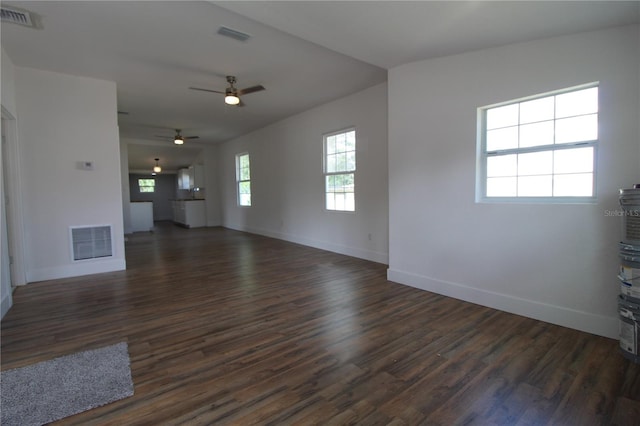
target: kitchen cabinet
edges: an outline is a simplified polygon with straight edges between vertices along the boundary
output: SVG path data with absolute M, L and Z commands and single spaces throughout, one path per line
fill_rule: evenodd
M 178 182 L 178 189 L 187 190 L 191 189 L 190 184 L 190 172 L 188 168 L 178 169 L 178 176 L 177 174 Z
M 173 221 L 177 224 L 189 228 L 206 226 L 206 219 L 205 200 L 174 200 L 172 205 L 173 209 Z
M 201 165 L 193 165 L 189 167 L 189 189 L 200 188 L 205 188 L 204 179 L 204 167 Z
M 185 208 L 184 201 L 174 200 L 172 203 L 173 218 L 173 222 L 177 224 L 185 224 L 186 222 Z
M 203 165 L 192 165 L 187 168 L 179 169 L 178 172 L 178 188 L 184 190 L 192 190 L 195 188 L 204 188 L 205 184 L 204 179 L 204 169 Z
M 130 202 L 130 215 L 132 232 L 151 231 L 153 227 L 153 202 Z

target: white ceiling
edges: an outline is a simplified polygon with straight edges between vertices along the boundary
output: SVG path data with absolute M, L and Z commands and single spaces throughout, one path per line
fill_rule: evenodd
M 539 1 L 215 1 L 221 6 L 296 36 L 365 62 L 387 69 L 410 62 L 524 41 L 635 23 L 640 20 L 640 1 Z
M 2 1 L 40 15 L 43 28 L 36 30 L 9 24 L 1 26 L 2 46 L 16 65 L 109 80 L 117 82 L 118 108 L 130 114 L 119 116 L 121 138 L 136 146 L 129 149 L 130 169 L 149 169 L 158 156 L 167 170 L 188 165 L 203 146 L 227 140 L 305 110 L 385 81 L 386 69 L 408 62 L 522 41 L 640 22 L 640 2 L 592 1 L 547 2 L 376 1 L 244 1 L 222 2 L 190 1 L 103 1 Z M 244 108 L 224 106 L 222 95 L 188 90 L 189 86 L 225 90 L 225 75 L 236 75 L 239 88 L 262 84 L 267 90 L 243 96 Z M 179 148 L 155 135 L 171 136 L 175 128 L 183 129 L 183 134 L 200 136 L 197 142 L 189 141 Z M 252 38 L 243 43 L 216 34 L 222 25 L 250 34 Z

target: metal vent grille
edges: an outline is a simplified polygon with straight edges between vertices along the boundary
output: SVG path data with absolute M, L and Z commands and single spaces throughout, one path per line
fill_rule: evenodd
M 103 226 L 81 227 L 74 227 L 70 228 L 71 236 L 72 254 L 74 262 L 75 261 L 108 257 L 113 257 L 112 236 L 111 225 L 105 225 Z
M 625 240 L 627 241 L 640 242 L 640 209 L 636 210 L 627 210 L 625 218 Z
M 217 33 L 224 36 L 240 41 L 244 42 L 251 38 L 251 35 L 235 30 L 232 29 L 227 27 L 222 26 L 218 29 Z
M 0 9 L 0 15 L 2 23 L 12 23 L 28 27 L 34 28 L 38 27 L 32 13 L 25 10 L 13 7 L 3 6 Z
M 629 189 L 621 189 L 619 200 L 620 204 L 624 210 L 624 218 L 623 227 L 624 242 L 634 245 L 640 245 L 640 188 L 631 188 Z

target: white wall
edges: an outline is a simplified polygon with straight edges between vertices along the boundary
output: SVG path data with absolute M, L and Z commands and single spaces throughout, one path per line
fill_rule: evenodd
M 224 144 L 220 148 L 220 171 L 223 224 L 227 227 L 273 237 L 384 263 L 388 261 L 387 125 L 387 91 L 385 83 L 294 116 Z M 356 213 L 327 212 L 324 207 L 323 152 L 323 134 L 355 125 L 357 138 Z M 249 152 L 251 165 L 252 207 L 237 207 L 235 183 L 235 154 Z
M 113 82 L 16 67 L 16 97 L 21 159 L 21 168 L 27 261 L 27 278 L 28 282 L 125 269 L 120 149 L 117 122 L 116 86 Z M 114 257 L 73 263 L 71 258 L 69 226 L 113 225 Z M 93 161 L 95 170 L 87 171 L 77 168 L 77 161 Z
M 617 337 L 618 327 L 616 297 L 619 292 L 617 246 L 621 233 L 621 218 L 606 216 L 605 211 L 618 209 L 618 189 L 640 183 L 639 154 L 639 35 L 637 26 L 529 42 L 403 65 L 389 71 L 389 125 L 390 259 L 388 275 L 390 280 L 484 305 L 609 337 Z M 598 203 L 573 205 L 507 204 L 475 204 L 477 107 L 594 81 L 600 81 L 600 144 L 597 168 Z
M 220 188 L 219 157 L 219 145 L 211 145 L 204 148 L 199 159 L 198 164 L 202 164 L 204 169 L 205 189 L 206 222 L 209 227 L 222 225 L 221 199 Z

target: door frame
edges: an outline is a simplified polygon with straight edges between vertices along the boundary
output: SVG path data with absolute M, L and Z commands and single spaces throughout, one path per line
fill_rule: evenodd
M 17 119 L 2 105 L 1 112 L 2 132 L 4 136 L 2 147 L 3 194 L 5 198 L 5 203 L 9 252 L 11 256 L 11 282 L 13 287 L 27 284 L 26 276 L 24 244 L 25 232 L 22 211 L 23 201 L 21 188 L 20 161 L 17 125 Z

